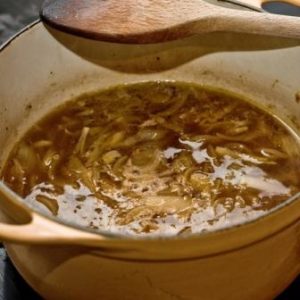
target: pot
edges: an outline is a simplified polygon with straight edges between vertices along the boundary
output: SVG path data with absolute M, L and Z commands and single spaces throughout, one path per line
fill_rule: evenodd
M 288 286 L 300 272 L 300 196 L 296 195 L 263 217 L 241 225 L 213 232 L 182 238 L 139 239 L 112 235 L 106 232 L 97 233 L 79 228 L 74 224 L 60 223 L 26 207 L 16 195 L 12 201 L 5 200 L 7 195 L 11 196 L 12 192 L 5 188 L 0 196 L 0 240 L 4 241 L 7 251 L 15 266 L 32 287 L 46 299 L 215 299 L 272 299 Z M 279 116 L 300 133 L 300 41 L 296 40 L 235 33 L 211 33 L 161 44 L 138 45 L 124 45 L 87 40 L 56 31 L 37 22 L 26 29 L 2 48 L 0 55 L 0 68 L 3 73 L 0 83 L 0 135 L 1 151 L 0 166 L 2 166 L 13 144 L 31 125 L 47 112 L 58 105 L 83 93 L 90 92 L 118 84 L 154 80 L 181 80 L 226 89 L 254 100 L 258 104 Z

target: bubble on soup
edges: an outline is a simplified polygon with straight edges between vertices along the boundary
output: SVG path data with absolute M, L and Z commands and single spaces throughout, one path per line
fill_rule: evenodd
M 2 174 L 3 179 L 11 188 L 22 196 L 28 205 L 44 214 L 52 215 L 62 220 L 88 228 L 132 235 L 183 235 L 217 229 L 242 223 L 263 215 L 300 191 L 300 152 L 299 139 L 288 127 L 266 112 L 231 94 L 204 88 L 196 85 L 176 82 L 150 82 L 120 86 L 96 93 L 82 96 L 56 109 L 29 130 L 13 149 Z

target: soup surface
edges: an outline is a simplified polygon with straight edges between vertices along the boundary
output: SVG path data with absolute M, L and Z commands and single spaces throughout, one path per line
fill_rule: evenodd
M 95 94 L 84 95 L 58 108 L 32 127 L 13 149 L 2 173 L 3 180 L 21 196 L 28 205 L 45 214 L 53 215 L 62 220 L 93 229 L 133 235 L 173 235 L 204 232 L 241 223 L 264 214 L 300 191 L 300 150 L 298 138 L 282 123 L 266 112 L 235 96 L 186 83 L 162 82 L 149 82 L 115 87 Z

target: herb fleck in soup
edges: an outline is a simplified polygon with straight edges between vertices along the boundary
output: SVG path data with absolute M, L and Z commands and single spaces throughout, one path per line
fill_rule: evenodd
M 241 223 L 264 214 L 300 191 L 300 149 L 298 137 L 286 126 L 271 115 L 251 104 L 232 95 L 190 84 L 167 82 L 150 82 L 116 87 L 94 94 L 84 95 L 56 109 L 29 130 L 13 149 L 1 176 L 7 184 L 22 197 L 27 204 L 45 214 L 53 215 L 60 219 L 93 229 L 106 230 L 117 233 L 139 235 L 176 235 L 203 232 Z

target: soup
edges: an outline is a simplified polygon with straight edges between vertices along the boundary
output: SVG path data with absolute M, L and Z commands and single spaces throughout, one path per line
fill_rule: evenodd
M 44 214 L 54 216 L 61 220 L 96 230 L 133 235 L 181 235 L 219 229 L 248 221 L 266 213 L 300 191 L 300 152 L 299 139 L 293 131 L 275 117 L 250 103 L 231 94 L 187 83 L 173 82 L 149 82 L 119 86 L 93 94 L 84 95 L 57 108 L 30 129 L 13 149 L 2 173 L 2 178 L 8 186 L 24 198 L 26 204 Z

